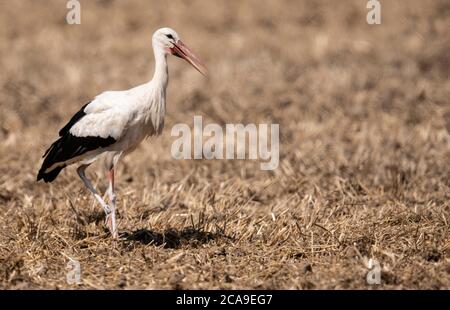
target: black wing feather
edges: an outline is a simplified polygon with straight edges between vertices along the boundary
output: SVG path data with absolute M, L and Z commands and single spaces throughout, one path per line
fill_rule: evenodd
M 88 102 L 90 103 L 85 104 L 77 113 L 73 115 L 69 122 L 59 131 L 59 136 L 63 136 L 64 134 L 68 133 L 72 126 L 76 123 L 87 114 L 84 111 L 84 109 L 92 102 Z
M 89 103 L 81 108 L 59 132 L 60 138 L 53 143 L 46 151 L 43 156 L 45 159 L 38 173 L 37 178 L 38 181 L 42 179 L 46 182 L 52 182 L 58 175 L 62 169 L 66 167 L 65 162 L 71 159 L 97 149 L 106 147 L 116 142 L 114 138 L 110 136 L 106 138 L 92 136 L 80 137 L 74 135 L 70 133 L 71 127 L 87 114 L 83 111 Z M 56 167 L 49 171 L 45 171 L 57 163 L 62 163 Z
M 45 158 L 37 177 L 37 181 L 43 178 L 45 182 L 52 182 L 66 165 L 64 163 L 71 159 L 97 149 L 106 147 L 116 142 L 116 140 L 112 137 L 105 138 L 88 136 L 89 137 L 77 137 L 68 132 L 53 143 L 46 153 Z M 57 163 L 61 163 L 61 165 L 56 167 L 49 171 L 45 171 Z

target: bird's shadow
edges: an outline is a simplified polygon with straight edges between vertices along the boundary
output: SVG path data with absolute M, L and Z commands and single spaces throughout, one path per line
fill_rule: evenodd
M 234 239 L 221 232 L 210 232 L 206 231 L 200 227 L 187 227 L 181 230 L 178 230 L 171 228 L 162 232 L 158 232 L 144 228 L 131 231 L 127 231 L 119 232 L 119 236 L 120 240 L 131 243 L 136 242 L 146 245 L 162 246 L 165 248 L 177 249 L 184 245 L 192 246 L 193 247 L 210 242 L 211 241 L 221 239 Z M 93 223 L 100 225 L 103 223 L 105 218 L 104 213 L 100 211 L 88 214 L 80 213 L 76 213 L 79 226 L 83 227 L 88 224 Z M 73 230 L 77 239 L 84 239 L 87 235 L 83 229 L 77 229 Z M 109 231 L 104 225 L 103 229 L 105 234 L 109 237 L 112 237 Z
M 132 232 L 124 232 L 120 234 L 120 239 L 133 242 L 138 242 L 145 245 L 152 244 L 158 246 L 162 246 L 165 248 L 177 249 L 184 245 L 196 246 L 197 245 L 204 244 L 221 237 L 226 237 L 220 234 L 209 232 L 194 228 L 186 228 L 180 231 L 173 229 L 169 229 L 161 233 L 146 229 L 139 229 Z

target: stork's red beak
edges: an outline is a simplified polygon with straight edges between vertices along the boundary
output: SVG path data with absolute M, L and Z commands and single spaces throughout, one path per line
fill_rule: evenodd
M 189 63 L 204 76 L 207 76 L 207 72 L 208 72 L 206 67 L 190 49 L 180 40 L 177 41 L 171 49 L 173 55 L 184 59 Z

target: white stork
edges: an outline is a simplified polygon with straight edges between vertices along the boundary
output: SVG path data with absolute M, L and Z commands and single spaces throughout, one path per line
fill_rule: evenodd
M 65 167 L 72 164 L 78 164 L 77 172 L 84 184 L 92 193 L 103 208 L 106 214 L 106 224 L 114 238 L 118 237 L 115 212 L 116 208 L 116 196 L 114 192 L 114 171 L 119 158 L 132 151 L 147 137 L 160 134 L 164 125 L 166 90 L 168 83 L 168 76 L 167 55 L 174 55 L 184 59 L 203 75 L 207 75 L 207 69 L 188 47 L 184 45 L 175 31 L 169 28 L 161 28 L 154 33 L 152 39 L 155 61 L 155 71 L 152 80 L 145 84 L 123 91 L 107 91 L 97 96 L 90 102 L 81 108 L 59 132 L 59 137 L 44 154 L 44 160 L 37 176 L 38 181 L 42 179 L 46 182 L 52 182 Z M 108 170 L 109 186 L 108 190 L 109 204 L 105 202 L 85 175 L 86 168 L 100 157 L 104 158 Z

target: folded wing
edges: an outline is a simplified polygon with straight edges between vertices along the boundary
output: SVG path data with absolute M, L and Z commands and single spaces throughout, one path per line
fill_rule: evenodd
M 59 132 L 59 137 L 50 147 L 45 153 L 43 157 L 45 158 L 37 177 L 38 181 L 42 179 L 46 182 L 52 182 L 63 168 L 86 157 L 90 152 L 110 146 L 117 142 L 124 133 L 129 117 L 124 105 L 121 102 L 119 94 L 115 96 L 105 93 L 105 95 L 101 95 L 91 102 L 83 106 Z

